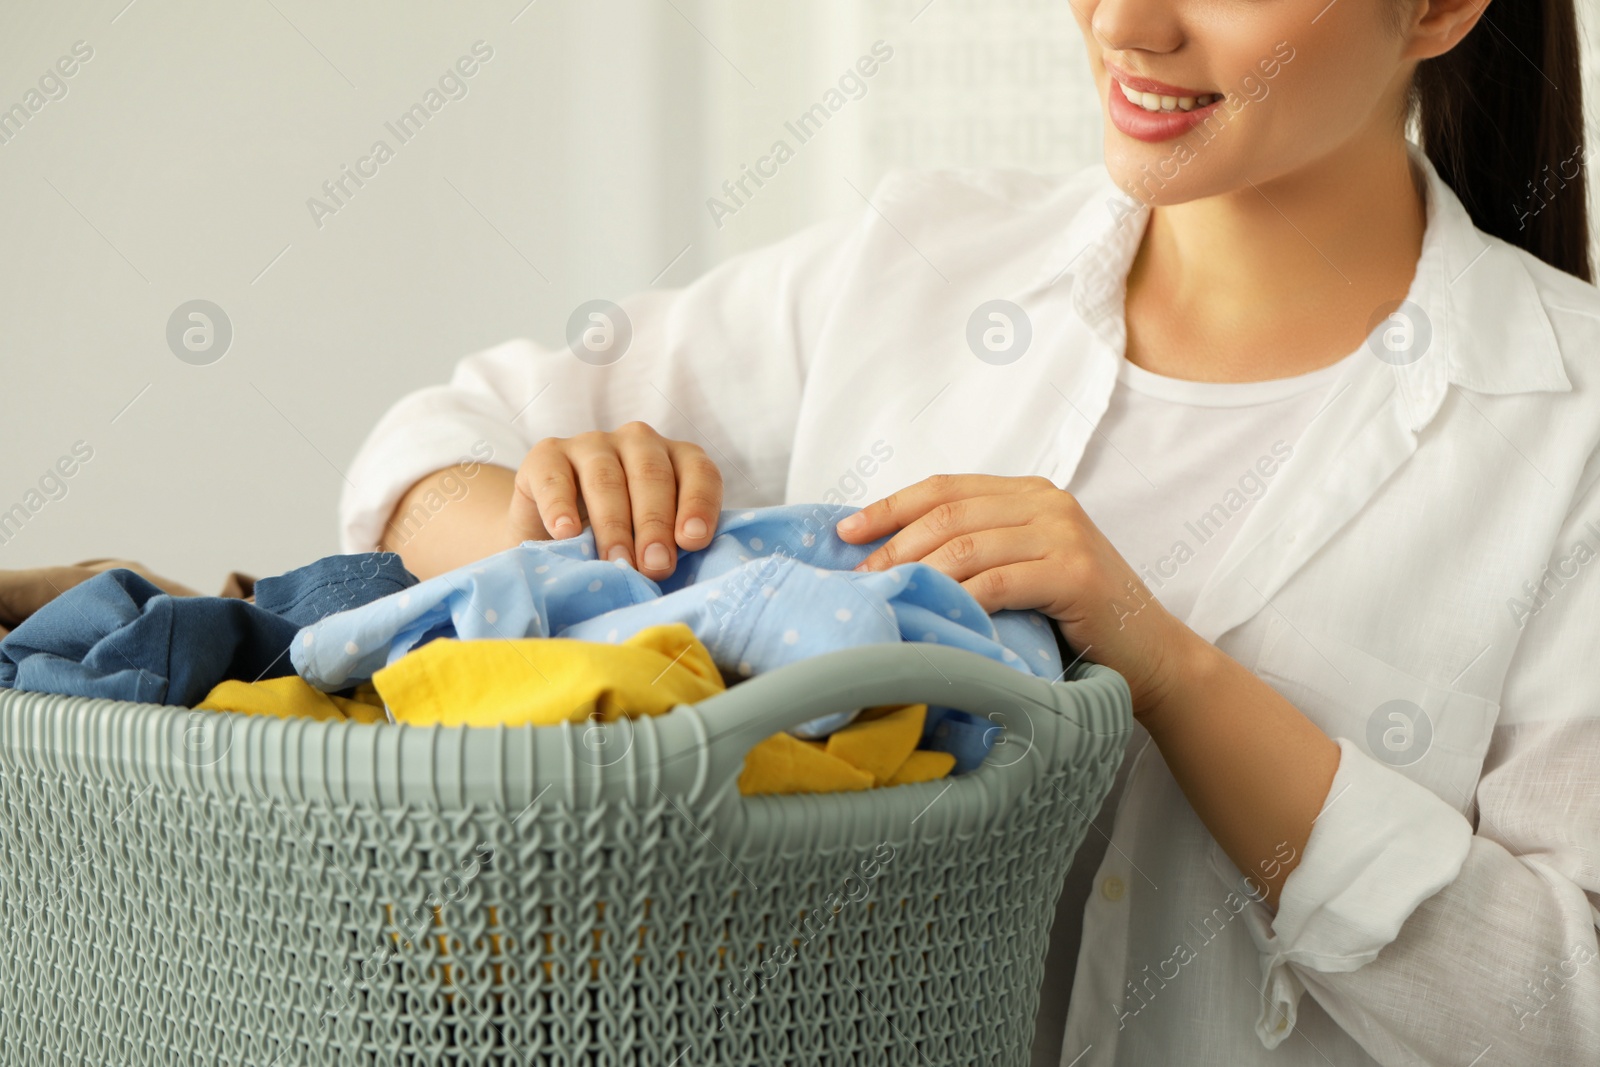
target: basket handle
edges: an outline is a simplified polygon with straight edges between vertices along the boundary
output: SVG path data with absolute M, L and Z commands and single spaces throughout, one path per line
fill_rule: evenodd
M 956 708 L 988 717 L 1007 729 L 1027 723 L 1029 740 L 1042 731 L 1054 735 L 1068 701 L 1067 688 L 1082 679 L 1106 675 L 1125 688 L 1126 683 L 1108 668 L 1080 661 L 1068 672 L 1065 682 L 1055 683 L 1003 665 L 973 651 L 926 643 L 894 642 L 860 646 L 793 663 L 745 681 L 693 706 L 707 729 L 709 754 L 708 783 L 714 790 L 738 774 L 750 749 L 769 736 L 823 715 L 884 704 L 924 703 Z

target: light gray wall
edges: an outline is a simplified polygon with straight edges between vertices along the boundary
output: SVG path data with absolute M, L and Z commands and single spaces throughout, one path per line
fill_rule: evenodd
M 334 509 L 343 472 L 367 428 L 402 392 L 443 379 L 458 356 L 518 334 L 553 343 L 578 302 L 685 282 L 719 260 L 859 203 L 889 166 L 1016 165 L 1063 172 L 1097 159 L 1100 134 L 1075 25 L 1061 0 L 502 0 L 464 3 L 164 0 L 47 3 L 0 4 L 0 109 L 16 104 L 81 39 L 94 53 L 0 151 L 0 396 L 0 512 L 23 500 L 78 441 L 94 452 L 13 538 L 0 546 L 0 569 L 120 554 L 210 591 L 229 568 L 269 575 L 335 550 Z M 705 202 L 880 38 L 895 47 L 895 59 L 746 207 L 716 227 Z M 222 307 L 235 333 L 225 357 L 206 366 L 181 363 L 166 344 L 167 321 L 179 304 L 199 297 Z M 480 39 L 494 55 L 405 145 L 385 128 Z M 314 223 L 306 202 L 382 137 L 395 152 L 337 213 Z

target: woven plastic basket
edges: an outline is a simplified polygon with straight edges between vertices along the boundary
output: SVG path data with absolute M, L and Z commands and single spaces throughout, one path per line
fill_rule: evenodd
M 0 955 L 0 1058 L 13 1065 L 409 1065 L 1006 1064 L 1027 1062 L 1050 923 L 1066 869 L 1111 781 L 1131 723 L 1127 684 L 1110 669 L 1084 664 L 1053 685 L 957 648 L 892 643 L 831 653 L 753 678 L 710 700 L 656 718 L 605 725 L 505 729 L 417 728 L 283 720 L 13 692 L 0 693 L 0 880 L 10 928 Z M 734 784 L 744 755 L 760 738 L 828 711 L 919 700 L 984 713 L 1005 731 L 984 767 L 962 778 L 851 794 L 743 798 Z

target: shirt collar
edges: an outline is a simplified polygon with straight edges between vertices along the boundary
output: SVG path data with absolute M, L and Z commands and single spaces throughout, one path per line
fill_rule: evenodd
M 1415 276 L 1405 302 L 1392 317 L 1379 321 L 1368 340 L 1378 362 L 1392 365 L 1413 432 L 1421 430 L 1435 415 L 1450 384 L 1487 395 L 1571 390 L 1555 335 L 1524 252 L 1477 229 L 1464 205 L 1418 146 L 1407 144 L 1413 164 L 1425 179 L 1427 222 Z M 1090 193 L 1051 249 L 1025 292 L 1030 294 L 1060 285 L 1070 287 L 1071 304 L 1083 322 L 1117 354 L 1125 350 L 1125 280 L 1148 224 L 1150 207 L 1126 195 L 1100 165 Z

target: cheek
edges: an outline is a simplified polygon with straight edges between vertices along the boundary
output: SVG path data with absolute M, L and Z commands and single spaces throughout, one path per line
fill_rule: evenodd
M 1257 68 L 1255 77 L 1268 89 L 1265 100 L 1247 106 L 1258 109 L 1256 126 L 1264 139 L 1261 147 L 1292 162 L 1294 157 L 1316 157 L 1337 149 L 1363 128 L 1387 120 L 1386 101 L 1399 61 L 1384 53 L 1384 42 L 1371 32 L 1373 25 L 1325 20 L 1330 25 L 1297 29 L 1298 41 L 1288 32 L 1280 39 L 1293 49 L 1293 59 L 1280 63 L 1276 77 L 1267 80 Z M 1345 26 L 1354 26 L 1363 32 L 1353 32 Z

